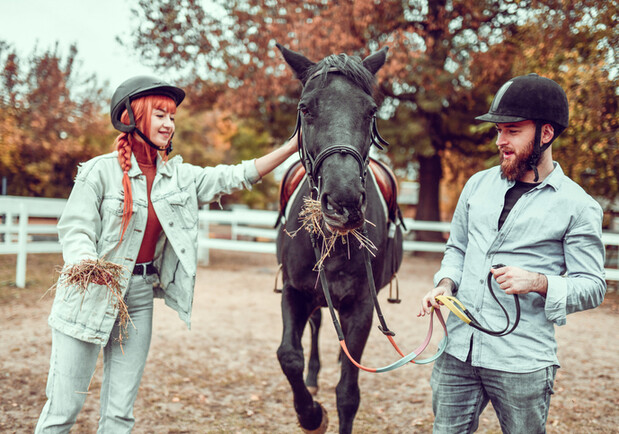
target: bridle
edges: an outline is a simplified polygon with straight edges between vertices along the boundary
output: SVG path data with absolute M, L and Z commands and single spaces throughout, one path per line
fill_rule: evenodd
M 303 132 L 301 128 L 302 122 L 302 117 L 301 108 L 298 106 L 296 123 L 294 131 L 291 137 L 300 132 L 298 139 L 299 143 L 298 147 L 300 159 L 308 175 L 308 181 L 310 185 L 310 191 L 316 200 L 322 186 L 322 180 L 318 173 L 321 166 L 326 159 L 335 154 L 347 154 L 352 156 L 357 162 L 359 167 L 361 184 L 365 185 L 366 176 L 369 163 L 369 152 L 365 157 L 361 155 L 358 149 L 350 145 L 337 145 L 329 146 L 323 149 L 314 158 L 307 150 Z M 382 150 L 390 144 L 386 140 L 382 138 L 377 128 L 376 115 L 372 117 L 370 132 L 370 143 Z M 343 73 L 338 68 L 332 67 L 324 71 L 319 71 L 310 76 L 307 80 L 304 85 L 305 86 L 313 79 L 325 73 Z

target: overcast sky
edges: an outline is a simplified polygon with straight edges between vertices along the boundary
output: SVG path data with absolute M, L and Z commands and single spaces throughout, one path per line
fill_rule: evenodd
M 53 48 L 55 43 L 59 41 L 59 52 L 62 58 L 66 58 L 69 46 L 73 43 L 77 44 L 78 52 L 77 59 L 81 63 L 80 72 L 86 75 L 96 72 L 100 85 L 107 79 L 110 84 L 110 93 L 124 80 L 134 75 L 147 74 L 153 75 L 153 71 L 141 65 L 135 56 L 130 54 L 115 41 L 116 36 L 128 35 L 131 5 L 137 4 L 137 0 L 0 0 L 0 39 L 10 43 L 19 50 L 20 56 L 30 56 L 36 44 L 38 53 Z

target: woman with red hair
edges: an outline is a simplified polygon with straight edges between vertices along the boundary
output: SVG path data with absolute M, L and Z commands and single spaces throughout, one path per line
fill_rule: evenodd
M 176 310 L 189 328 L 197 264 L 198 211 L 201 206 L 239 189 L 250 187 L 298 150 L 297 136 L 291 138 L 287 144 L 260 158 L 238 164 L 202 168 L 183 162 L 179 155 L 168 160 L 175 128 L 174 119 L 177 108 L 186 95 L 183 90 L 155 78 L 140 76 L 125 81 L 114 93 L 111 103 L 111 122 L 120 133 L 115 142 L 116 152 L 99 156 L 79 166 L 74 186 L 58 226 L 65 265 L 56 286 L 56 293 L 48 323 L 52 329 L 52 348 L 46 392 L 47 400 L 36 427 L 35 433 L 69 432 L 83 405 L 101 348 L 103 348 L 103 379 L 101 387 L 99 433 L 122 433 L 131 431 L 134 424 L 133 408 L 147 357 L 152 331 L 153 297 L 163 297 L 166 304 Z

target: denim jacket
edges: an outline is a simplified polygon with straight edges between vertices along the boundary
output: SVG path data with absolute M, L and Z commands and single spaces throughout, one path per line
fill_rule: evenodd
M 604 246 L 601 240 L 602 230 L 602 210 L 599 204 L 579 186 L 565 175 L 557 162 L 554 170 L 537 186 L 525 194 L 517 201 L 500 230 L 498 224 L 506 193 L 515 183 L 502 178 L 498 166 L 475 174 L 465 185 L 452 219 L 450 235 L 440 270 L 434 277 L 435 284 L 445 277 L 450 278 L 457 286 L 457 297 L 484 326 L 493 330 L 502 330 L 507 320 L 487 288 L 487 276 L 492 265 L 501 263 L 546 275 L 548 282 L 546 297 L 535 292 L 519 295 L 522 319 L 513 333 L 500 337 L 487 335 L 467 325 L 454 315 L 449 315 L 447 323 L 450 338 L 446 352 L 465 362 L 470 350 L 472 365 L 495 370 L 524 373 L 559 364 L 556 354 L 557 348 L 553 325 L 564 325 L 568 314 L 596 307 L 603 301 L 606 289 L 604 277 Z M 513 296 L 505 294 L 492 278 L 493 291 L 508 311 L 512 324 L 515 317 Z
M 197 264 L 198 236 L 198 209 L 204 204 L 218 200 L 221 196 L 243 188 L 249 188 L 261 178 L 252 159 L 237 165 L 221 165 L 204 168 L 184 163 L 179 155 L 165 163 L 159 158 L 157 164 L 157 171 L 151 191 L 151 201 L 163 229 L 157 243 L 154 262 L 159 274 L 159 285 L 154 286 L 155 296 L 164 299 L 166 304 L 178 312 L 180 318 L 190 327 L 190 323 Z M 119 164 L 117 151 L 93 158 L 79 167 L 74 186 L 58 225 L 58 231 L 66 267 L 85 259 L 104 259 L 123 266 L 122 291 L 124 297 L 141 246 L 147 219 L 147 204 L 146 179 L 133 155 L 129 174 L 133 198 L 133 214 L 123 238 L 119 244 L 123 206 L 122 171 Z M 118 313 L 110 304 L 107 288 L 92 283 L 83 295 L 75 288 L 62 284 L 60 278 L 48 323 L 50 326 L 65 334 L 84 341 L 106 345 Z

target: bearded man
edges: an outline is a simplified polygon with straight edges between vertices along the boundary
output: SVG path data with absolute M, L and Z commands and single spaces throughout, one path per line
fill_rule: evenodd
M 441 308 L 436 296 L 455 296 L 475 318 L 479 327 L 475 328 L 451 314 L 447 322 L 449 341 L 445 352 L 435 363 L 431 379 L 435 433 L 467 433 L 477 430 L 480 413 L 491 401 L 504 433 L 544 433 L 556 372 L 559 367 L 554 325 L 565 325 L 567 314 L 597 307 L 602 301 L 606 291 L 604 276 L 604 247 L 602 241 L 602 208 L 584 190 L 564 174 L 559 164 L 552 159 L 552 142 L 568 126 L 569 108 L 565 92 L 555 81 L 533 74 L 512 78 L 499 89 L 488 112 L 475 119 L 495 123 L 501 165 L 472 175 L 463 189 L 452 220 L 450 235 L 440 269 L 434 277 L 435 287 L 423 297 L 419 317 L 429 314 L 432 308 Z M 492 333 L 505 327 L 507 312 L 512 319 L 517 316 L 521 319 L 512 332 Z M 515 297 L 521 310 L 515 314 Z

